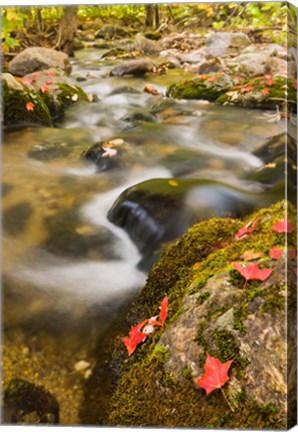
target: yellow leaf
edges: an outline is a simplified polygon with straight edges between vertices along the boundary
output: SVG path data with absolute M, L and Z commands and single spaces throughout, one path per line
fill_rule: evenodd
M 170 180 L 169 179 L 168 184 L 174 187 L 177 187 L 178 186 L 178 182 L 175 180 Z

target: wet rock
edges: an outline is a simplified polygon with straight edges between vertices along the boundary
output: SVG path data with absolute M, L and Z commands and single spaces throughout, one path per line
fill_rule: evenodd
M 141 34 L 137 34 L 135 38 L 134 45 L 134 50 L 143 52 L 145 54 L 155 54 L 159 52 L 160 50 L 158 43 L 152 40 L 147 38 Z
M 151 114 L 138 111 L 140 112 L 135 112 L 124 117 L 122 120 L 129 123 L 144 122 L 156 122 L 157 120 L 155 116 Z
M 142 93 L 138 90 L 132 87 L 128 86 L 123 86 L 116 88 L 108 95 L 110 96 L 114 95 L 127 93 L 130 94 L 140 94 Z
M 3 184 L 2 182 L 2 187 L 1 189 L 3 197 L 9 194 L 12 189 L 13 191 L 14 187 L 12 184 L 4 182 Z
M 143 59 L 145 60 L 133 60 L 124 62 L 116 66 L 111 70 L 110 75 L 113 76 L 123 76 L 127 75 L 142 76 L 149 72 L 152 72 L 154 68 L 154 64 L 149 60 Z
M 95 33 L 95 38 L 100 39 L 108 39 L 106 40 L 113 39 L 122 38 L 134 33 L 134 29 L 133 29 L 126 27 L 122 27 L 109 24 L 105 24 L 105 25 L 101 27 L 102 28 Z
M 77 35 L 80 40 L 88 42 L 92 42 L 95 41 L 95 34 L 94 30 L 90 29 L 86 30 L 85 30 L 77 32 Z
M 121 155 L 123 154 L 123 150 L 116 148 L 109 148 L 113 151 L 108 151 L 109 147 L 105 146 L 105 142 L 101 142 L 92 145 L 86 150 L 82 153 L 81 157 L 87 161 L 89 161 L 95 164 L 99 172 L 106 171 L 117 168 L 121 165 Z
M 179 99 L 202 99 L 210 101 L 214 101 L 221 95 L 227 92 L 233 86 L 233 82 L 231 80 L 226 74 L 222 76 L 198 78 L 193 80 L 183 82 L 179 84 L 174 84 L 169 87 L 168 88 L 166 93 L 168 97 L 171 97 Z
M 180 179 L 153 179 L 138 184 L 124 191 L 115 202 L 108 213 L 108 219 L 115 224 L 123 228 L 130 236 L 144 257 L 143 265 L 148 265 L 155 251 L 162 243 L 171 241 L 183 234 L 192 223 L 196 220 L 208 219 L 215 216 L 222 216 L 228 211 L 233 214 L 239 215 L 248 212 L 252 207 L 242 194 L 224 185 L 211 182 L 207 184 L 200 180 Z
M 222 69 L 222 65 L 219 59 L 215 57 L 214 58 L 210 58 L 200 64 L 198 68 L 198 73 L 201 74 L 208 74 L 220 71 Z
M 5 232 L 11 235 L 18 235 L 22 234 L 26 227 L 33 212 L 33 208 L 29 202 L 24 201 L 14 205 L 3 211 L 3 215 L 2 220 L 4 232 Z
M 55 397 L 43 387 L 21 379 L 13 379 L 9 384 L 4 393 L 4 423 L 11 424 L 59 424 L 59 405 Z
M 77 227 L 77 231 L 63 227 L 54 227 L 53 232 L 49 235 L 47 239 L 41 246 L 42 248 L 56 256 L 75 258 L 79 259 L 106 260 L 116 260 L 120 258 L 119 254 L 117 252 L 117 240 L 111 232 L 105 228 L 97 229 L 95 233 L 85 234 L 80 232 L 81 230 L 79 226 Z
M 78 37 L 75 37 L 73 43 L 73 48 L 74 50 L 78 50 L 83 49 L 85 45 L 84 44 Z
M 33 146 L 31 150 L 28 152 L 28 156 L 35 159 L 43 161 L 49 161 L 57 158 L 64 157 L 68 155 L 70 151 L 69 149 L 64 142 L 44 142 Z
M 15 56 L 13 60 L 9 64 L 9 72 L 13 74 L 13 75 L 22 76 L 33 72 L 51 68 L 52 67 L 57 68 L 63 70 L 68 73 L 72 72 L 71 71 L 71 65 L 67 55 L 65 53 L 57 51 L 53 49 L 40 47 L 30 47 Z
M 252 44 L 248 36 L 243 33 L 216 32 L 208 35 L 205 37 L 206 52 L 209 55 L 220 57 L 228 55 L 232 53 L 239 53 L 243 49 Z
M 112 57 L 113 58 L 117 58 L 117 57 L 122 55 L 126 53 L 126 50 L 120 47 L 116 47 L 118 48 L 112 48 L 101 56 L 101 58 L 108 58 Z

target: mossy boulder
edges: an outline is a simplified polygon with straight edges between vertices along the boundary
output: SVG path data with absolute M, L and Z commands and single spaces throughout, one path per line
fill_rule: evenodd
M 180 99 L 202 99 L 210 101 L 214 101 L 231 89 L 233 86 L 233 82 L 229 76 L 222 74 L 217 74 L 219 75 L 202 76 L 198 78 L 191 80 L 186 81 L 178 84 L 173 84 L 167 89 L 166 94 L 169 97 Z
M 113 76 L 119 76 L 119 77 L 127 75 L 140 76 L 142 76 L 149 72 L 152 72 L 154 68 L 154 65 L 152 61 L 147 59 L 144 59 L 140 60 L 132 60 L 123 62 L 116 66 L 110 71 L 110 75 Z
M 20 88 L 14 88 L 9 81 L 4 78 L 2 81 L 2 91 L 4 114 L 4 118 L 3 120 L 4 126 L 14 126 L 37 125 L 51 126 L 52 124 L 51 117 L 49 109 L 44 100 L 40 95 L 33 91 L 30 91 L 25 85 Z
M 124 365 L 105 420 L 106 425 L 139 426 L 256 429 L 285 429 L 294 424 L 296 419 L 295 400 L 296 395 L 294 374 L 296 349 L 295 340 L 295 331 L 286 332 L 286 320 L 295 319 L 296 298 L 294 261 L 289 259 L 286 276 L 285 252 L 279 260 L 269 258 L 269 250 L 276 245 L 283 247 L 285 234 L 275 232 L 272 225 L 283 219 L 288 207 L 288 218 L 293 223 L 295 219 L 295 212 L 292 206 L 285 202 L 280 202 L 249 216 L 244 221 L 229 219 L 214 219 L 194 225 L 183 237 L 168 248 L 150 272 L 146 285 L 134 302 L 128 316 L 129 326 L 155 314 L 162 299 L 166 293 L 169 299 L 169 312 L 165 328 L 157 330 L 127 361 L 122 360 L 128 355 L 120 338 L 114 355 Z M 207 353 L 218 358 L 222 362 L 233 360 L 229 373 L 229 379 L 223 388 L 229 404 L 224 400 L 222 391 L 216 390 L 206 397 L 205 390 L 198 387 L 196 379 L 204 373 L 204 364 Z M 249 281 L 244 290 L 244 278 L 233 268 L 233 262 L 249 263 L 242 254 L 251 251 L 262 253 L 253 261 L 261 267 L 271 268 L 273 272 L 265 282 Z M 255 232 L 236 241 L 235 235 L 241 227 L 258 218 Z M 295 231 L 288 235 L 288 247 L 296 248 Z M 287 413 L 287 401 L 290 407 Z
M 231 105 L 246 108 L 271 109 L 276 109 L 276 106 L 282 107 L 287 102 L 295 111 L 296 107 L 296 92 L 293 80 L 280 76 L 269 78 L 262 76 L 243 82 L 239 85 L 235 86 L 225 93 L 221 95 L 216 99 L 216 103 L 223 105 Z

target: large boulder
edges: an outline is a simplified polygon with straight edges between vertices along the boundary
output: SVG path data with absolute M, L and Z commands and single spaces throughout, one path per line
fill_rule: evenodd
M 149 72 L 153 71 L 154 67 L 154 65 L 152 61 L 145 59 L 141 60 L 136 60 L 126 61 L 116 66 L 110 71 L 110 75 L 113 76 L 123 76 L 127 75 L 142 76 Z
M 155 54 L 159 52 L 160 48 L 158 43 L 152 40 L 147 38 L 141 34 L 140 33 L 136 35 L 134 43 L 134 50 L 144 52 L 142 53 L 149 54 Z
M 53 49 L 40 47 L 30 47 L 18 54 L 16 56 L 9 64 L 9 72 L 17 76 L 23 76 L 33 72 L 51 68 L 52 67 L 61 69 L 68 73 L 72 72 L 71 71 L 71 65 L 67 55 L 65 53 L 57 51 Z
M 268 60 L 271 61 L 270 54 L 269 52 L 264 51 L 260 53 L 252 53 L 242 54 L 234 58 L 228 65 L 235 67 L 238 73 L 239 72 L 251 77 L 264 75 L 267 71 L 267 64 Z
M 286 274 L 285 253 L 277 260 L 270 258 L 269 251 L 274 246 L 284 244 L 285 235 L 274 230 L 273 225 L 284 218 L 287 203 L 281 202 L 251 215 L 244 221 L 228 219 L 213 219 L 193 226 L 186 235 L 169 247 L 149 274 L 146 285 L 132 304 L 128 316 L 127 333 L 129 326 L 155 315 L 163 297 L 167 294 L 169 302 L 167 324 L 145 341 L 129 359 L 124 361 L 127 355 L 123 342 L 119 338 L 114 351 L 114 360 L 123 363 L 122 372 L 110 404 L 110 409 L 104 424 L 112 425 L 152 427 L 169 427 L 243 429 L 287 429 L 296 422 L 295 400 L 296 396 L 295 378 L 296 352 L 295 321 L 296 299 L 294 260 L 288 260 L 288 274 Z M 204 365 L 207 354 L 217 358 L 223 363 L 232 360 L 228 379 L 223 388 L 224 395 L 218 388 L 208 395 L 197 385 L 197 379 L 204 374 Z M 264 281 L 249 281 L 244 289 L 244 278 L 234 269 L 233 262 L 242 262 L 245 266 L 252 259 L 253 251 L 259 254 L 253 259 L 258 266 L 272 269 L 271 275 Z M 239 229 L 254 220 L 258 220 L 255 232 L 236 241 L 235 236 Z M 289 247 L 294 248 L 296 244 L 294 232 L 288 236 Z M 295 221 L 295 210 L 289 205 L 289 221 Z M 286 322 L 294 322 L 287 333 Z
M 251 44 L 251 42 L 247 35 L 243 33 L 215 32 L 217 33 L 208 34 L 205 39 L 206 51 L 207 55 L 212 55 L 218 57 L 225 56 L 231 54 L 239 53 L 245 48 Z

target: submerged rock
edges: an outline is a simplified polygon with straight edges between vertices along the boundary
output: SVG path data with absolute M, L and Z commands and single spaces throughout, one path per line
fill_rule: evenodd
M 21 379 L 13 379 L 9 384 L 4 393 L 4 423 L 13 424 L 59 424 L 59 405 L 55 397 L 43 387 Z
M 96 143 L 92 145 L 86 150 L 81 155 L 82 158 L 95 164 L 97 168 L 100 172 L 109 170 L 114 169 L 119 167 L 121 163 L 120 158 L 123 152 L 121 149 L 114 149 L 110 147 L 105 147 L 105 142 L 99 142 L 101 143 Z
M 71 71 L 71 65 L 67 55 L 65 53 L 57 51 L 53 49 L 40 47 L 30 47 L 18 54 L 14 58 L 9 64 L 9 72 L 13 74 L 13 75 L 22 76 L 33 72 L 51 68 L 52 67 L 61 69 L 68 73 L 72 72 Z
M 37 144 L 32 147 L 28 153 L 28 156 L 35 159 L 43 161 L 49 161 L 58 158 L 66 156 L 69 154 L 70 150 L 63 142 L 42 142 L 44 143 Z
M 194 225 L 183 237 L 168 248 L 150 272 L 145 287 L 135 300 L 128 315 L 130 323 L 136 323 L 155 314 L 162 298 L 167 294 L 169 301 L 169 313 L 165 327 L 144 343 L 124 365 L 123 360 L 127 355 L 122 341 L 116 344 L 118 348 L 113 356 L 123 363 L 122 372 L 112 398 L 105 425 L 140 426 L 254 429 L 286 429 L 296 422 L 295 397 L 295 368 L 296 344 L 295 331 L 290 331 L 286 340 L 286 319 L 295 320 L 296 297 L 294 263 L 290 261 L 286 285 L 285 256 L 275 261 L 269 258 L 269 248 L 283 241 L 284 236 L 273 231 L 273 224 L 284 218 L 286 203 L 282 202 L 251 215 L 244 221 L 228 219 L 214 219 Z M 207 353 L 217 358 L 222 362 L 233 360 L 224 392 L 229 404 L 225 401 L 221 392 L 217 390 L 206 396 L 205 391 L 198 386 L 196 379 L 204 373 L 204 365 Z M 230 263 L 243 261 L 242 254 L 252 249 L 266 255 L 266 260 L 258 258 L 256 264 L 274 270 L 266 281 L 249 281 L 244 290 L 244 280 Z M 239 229 L 253 220 L 259 220 L 255 233 L 238 241 L 234 238 Z M 288 236 L 289 247 L 296 247 L 295 233 Z M 294 208 L 289 206 L 289 219 L 293 222 L 295 218 Z M 290 405 L 287 412 L 287 401 Z
M 110 75 L 113 76 L 122 76 L 129 75 L 140 76 L 144 75 L 149 72 L 153 71 L 154 67 L 154 64 L 149 60 L 143 59 L 145 60 L 133 60 L 124 62 L 116 66 L 111 70 Z

